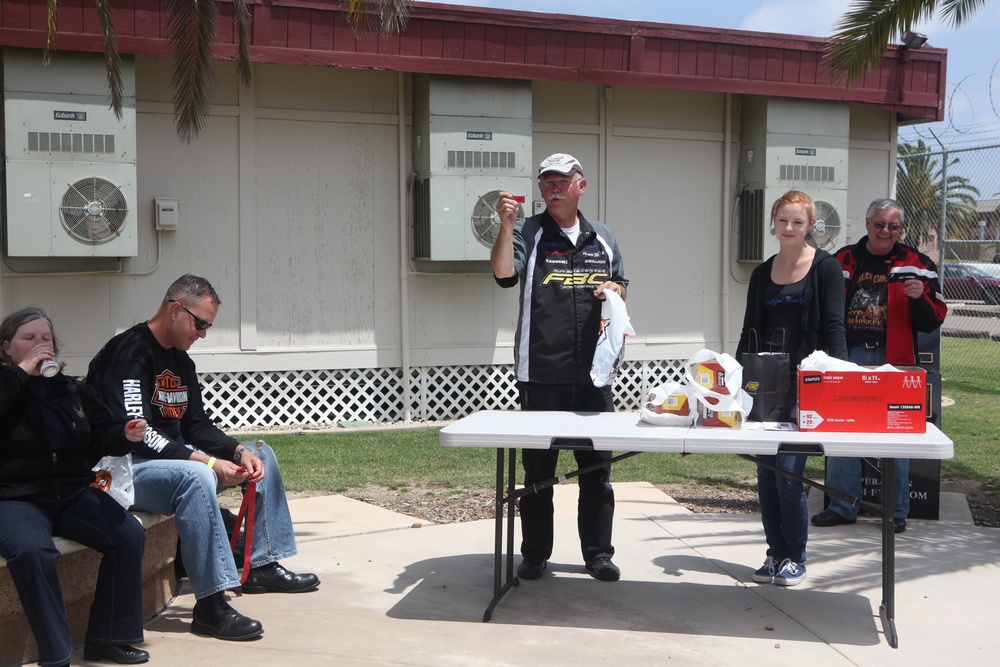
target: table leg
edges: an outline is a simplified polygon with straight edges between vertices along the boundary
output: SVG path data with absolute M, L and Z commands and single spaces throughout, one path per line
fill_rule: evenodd
M 898 648 L 898 636 L 896 630 L 894 616 L 894 576 L 895 502 L 894 493 L 895 463 L 894 459 L 882 457 L 882 481 L 881 485 L 882 501 L 882 602 L 879 611 L 884 633 L 891 648 Z
M 494 589 L 492 598 L 485 611 L 483 622 L 490 621 L 493 611 L 502 598 L 511 587 L 518 585 L 519 581 L 514 575 L 513 563 L 514 519 L 514 492 L 516 459 L 516 449 L 509 449 L 509 464 L 507 468 L 507 484 L 504 483 L 505 465 L 505 449 L 497 448 L 495 500 Z M 507 506 L 507 543 L 506 582 L 503 581 L 504 509 L 505 501 Z
M 519 580 L 514 575 L 514 551 L 515 509 L 516 463 L 517 450 L 511 447 L 508 452 L 507 493 L 506 491 L 507 506 L 507 582 L 515 586 L 519 584 Z

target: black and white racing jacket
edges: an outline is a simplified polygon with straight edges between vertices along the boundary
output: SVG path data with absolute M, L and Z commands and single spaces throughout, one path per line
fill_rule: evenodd
M 518 326 L 515 335 L 515 357 L 516 379 L 520 382 L 579 384 L 591 382 L 590 370 L 598 339 L 602 301 L 593 296 L 594 288 L 609 280 L 627 287 L 622 258 L 613 232 L 601 222 L 588 220 L 578 212 L 580 232 L 574 247 L 546 211 L 517 223 L 513 233 L 515 275 L 507 278 L 495 277 L 497 284 L 506 288 L 521 284 Z

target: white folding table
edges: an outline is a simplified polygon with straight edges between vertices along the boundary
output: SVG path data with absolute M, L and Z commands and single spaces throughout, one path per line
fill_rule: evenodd
M 519 584 L 513 568 L 514 535 L 514 499 L 538 489 L 515 489 L 517 449 L 588 449 L 626 452 L 613 460 L 645 452 L 701 453 L 727 453 L 740 455 L 759 463 L 757 455 L 792 454 L 884 458 L 882 488 L 893 488 L 894 458 L 944 459 L 953 457 L 953 442 L 932 424 L 928 423 L 926 433 L 822 433 L 792 430 L 765 430 L 760 424 L 749 422 L 739 429 L 655 426 L 640 421 L 637 413 L 594 413 L 523 411 L 483 411 L 461 419 L 440 431 L 440 443 L 445 446 L 497 448 L 495 525 L 494 595 L 484 614 L 484 622 L 490 620 L 494 608 L 510 588 Z M 882 600 L 880 611 L 884 632 L 892 648 L 899 647 L 894 618 L 894 498 L 892 493 L 883 493 L 881 505 L 843 496 L 848 501 L 860 504 L 878 513 L 882 519 Z M 508 518 L 506 534 L 506 581 L 503 577 L 504 508 L 506 504 Z M 805 478 L 797 479 L 834 495 L 843 495 Z M 542 485 L 549 486 L 580 473 L 576 471 Z

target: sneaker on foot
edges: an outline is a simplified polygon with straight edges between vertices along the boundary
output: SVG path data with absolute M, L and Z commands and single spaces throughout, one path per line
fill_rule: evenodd
M 779 562 L 771 556 L 768 555 L 762 566 L 754 572 L 752 577 L 754 582 L 764 584 L 773 582 L 775 576 L 779 570 Z
M 773 583 L 782 586 L 792 586 L 800 583 L 806 576 L 806 569 L 804 564 L 795 562 L 789 559 L 782 560 L 778 573 L 774 576 Z

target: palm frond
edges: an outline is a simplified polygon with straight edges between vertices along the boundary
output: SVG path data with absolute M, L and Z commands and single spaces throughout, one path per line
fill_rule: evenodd
M 896 198 L 902 206 L 906 217 L 906 239 L 916 245 L 927 241 L 938 234 L 943 211 L 949 236 L 961 237 L 961 231 L 979 218 L 974 205 L 981 193 L 967 177 L 951 174 L 959 162 L 959 158 L 949 157 L 947 153 L 932 153 L 922 139 L 915 144 L 901 143 L 897 148 Z
M 855 0 L 841 18 L 828 45 L 824 60 L 830 69 L 835 83 L 839 83 L 846 74 L 848 86 L 854 83 L 881 61 L 887 51 L 890 40 L 901 37 L 911 30 L 914 25 L 922 21 L 931 19 L 938 12 L 947 19 L 951 27 L 958 27 L 968 22 L 990 0 Z
M 47 0 L 46 35 L 45 45 L 43 51 L 43 64 L 49 64 L 55 51 L 55 40 L 58 29 L 58 7 L 57 0 Z
M 381 4 L 381 23 L 382 35 L 386 35 L 402 31 L 404 29 L 409 17 L 409 0 L 383 0 Z
M 848 86 L 858 80 L 881 61 L 888 49 L 889 41 L 910 31 L 914 24 L 922 20 L 932 18 L 940 0 L 855 0 L 838 22 L 828 45 L 824 60 L 831 70 L 834 82 L 839 83 L 846 74 Z M 979 2 L 982 0 L 950 0 L 965 2 Z
M 234 0 L 234 18 L 236 23 L 238 36 L 237 73 L 243 86 L 249 86 L 252 81 L 252 72 L 249 48 L 249 31 L 248 26 L 250 13 L 245 0 Z
M 167 0 L 168 17 L 167 30 L 168 40 L 173 48 L 172 77 L 176 136 L 183 143 L 190 143 L 202 129 L 211 104 L 211 92 L 214 87 L 215 77 L 212 58 L 218 4 L 216 0 L 193 2 L 189 0 Z
M 369 34 L 377 34 L 384 36 L 403 30 L 409 17 L 409 6 L 412 0 L 341 0 L 341 5 L 345 12 L 346 17 L 356 35 Z
M 947 19 L 951 27 L 958 27 L 964 24 L 988 2 L 988 0 L 942 0 L 941 7 L 941 15 Z
M 116 33 L 113 13 L 109 0 L 96 0 L 96 6 L 102 29 L 104 44 L 104 50 L 111 107 L 117 119 L 122 120 L 123 98 L 123 88 L 121 59 L 116 40 Z

